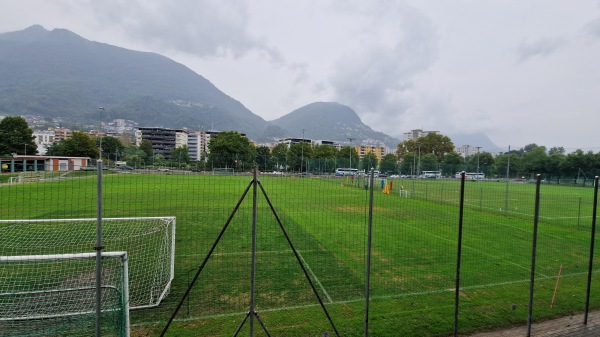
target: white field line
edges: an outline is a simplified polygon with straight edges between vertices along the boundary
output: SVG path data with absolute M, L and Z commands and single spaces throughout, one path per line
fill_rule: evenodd
M 247 255 L 251 255 L 251 251 L 246 251 L 242 252 L 241 251 L 237 252 L 232 252 L 214 253 L 210 256 L 232 256 Z M 256 251 L 257 255 L 262 254 L 285 254 L 289 253 L 292 254 L 294 253 L 290 250 L 286 250 L 282 251 Z M 177 257 L 199 257 L 199 255 L 197 254 L 186 254 L 182 255 L 177 255 Z M 315 252 L 315 250 L 308 250 L 302 252 L 307 253 Z
M 327 298 L 330 303 L 334 303 L 332 299 L 316 275 L 312 270 L 308 264 L 304 259 L 300 251 L 297 250 L 299 256 L 302 262 L 306 267 L 306 268 L 315 282 L 323 292 Z M 252 252 L 232 252 L 230 253 L 215 253 L 211 256 L 229 256 L 250 255 Z M 283 251 L 257 251 L 256 254 L 279 254 L 294 253 L 290 250 Z M 190 256 L 197 257 L 197 255 L 193 255 L 187 254 L 189 255 L 177 256 L 180 257 L 188 257 Z M 315 252 L 315 250 L 308 250 L 302 252 L 307 253 Z
M 454 292 L 455 288 L 449 288 L 447 289 L 443 289 L 428 291 L 391 295 L 373 296 L 370 300 L 388 300 L 411 297 L 414 296 L 424 296 L 450 292 Z M 477 285 L 459 288 L 461 291 L 466 290 L 470 290 L 490 288 L 494 287 L 522 283 L 526 283 L 530 282 L 530 279 L 519 280 Z M 181 319 L 175 319 L 175 321 L 182 322 L 201 320 L 214 319 L 246 315 L 248 312 L 238 312 L 234 313 L 230 313 L 214 315 L 210 315 L 199 317 L 193 317 Z M 278 312 L 317 307 L 321 305 L 318 304 L 308 304 L 306 305 L 285 307 L 261 310 L 261 312 Z M 331 302 L 332 305 L 357 303 L 366 301 L 364 298 L 355 298 L 355 299 Z M 153 322 L 144 322 L 130 325 L 134 327 L 139 327 L 151 325 L 160 325 L 165 323 L 165 321 L 155 321 Z M 587 272 L 578 272 L 580 273 L 565 274 L 560 276 L 565 278 L 587 274 Z M 556 276 L 545 276 L 547 277 L 537 278 L 536 281 L 543 280 L 556 279 Z M 598 274 L 600 271 L 594 271 L 593 274 Z M 427 308 L 422 310 L 429 310 Z
M 306 267 L 309 273 L 310 273 L 314 280 L 321 289 L 326 296 L 329 301 L 329 303 L 333 303 L 332 299 L 316 275 L 312 270 L 309 265 L 308 265 L 298 250 L 298 257 L 299 255 L 301 261 Z

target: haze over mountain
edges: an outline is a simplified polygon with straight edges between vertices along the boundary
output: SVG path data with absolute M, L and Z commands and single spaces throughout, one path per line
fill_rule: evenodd
M 351 137 L 353 144 L 385 145 L 394 149 L 399 141 L 364 124 L 354 110 L 347 106 L 332 102 L 322 102 L 309 104 L 273 121 L 266 121 L 248 109 L 241 103 L 221 91 L 208 80 L 185 66 L 158 54 L 135 51 L 88 40 L 68 30 L 56 29 L 49 31 L 37 24 L 24 30 L 0 34 L 0 115 L 35 115 L 47 117 L 60 117 L 64 120 L 79 124 L 98 125 L 100 117 L 98 107 L 104 107 L 103 122 L 118 118 L 132 120 L 143 126 L 241 131 L 258 142 L 271 142 L 284 137 L 301 137 L 303 128 L 307 138 L 337 141 L 347 145 Z M 415 127 L 398 125 L 404 133 Z
M 350 107 L 334 102 L 316 102 L 297 109 L 286 115 L 272 121 L 272 123 L 290 132 L 296 137 L 300 137 L 304 131 L 304 135 L 308 138 L 315 138 L 312 134 L 321 135 L 328 135 L 324 140 L 333 140 L 356 145 L 363 143 L 364 144 L 383 146 L 384 145 L 393 148 L 399 143 L 398 139 L 391 137 L 381 132 L 376 132 L 362 122 L 359 116 Z

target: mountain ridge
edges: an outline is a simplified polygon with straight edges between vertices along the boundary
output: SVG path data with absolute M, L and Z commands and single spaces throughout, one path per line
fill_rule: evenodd
M 401 141 L 382 132 L 375 131 L 364 123 L 353 109 L 337 102 L 316 102 L 308 104 L 272 121 L 267 121 L 246 108 L 241 102 L 221 91 L 207 79 L 185 66 L 157 53 L 136 51 L 104 43 L 88 40 L 66 29 L 47 30 L 38 24 L 20 31 L 0 33 L 0 95 L 0 115 L 33 115 L 52 118 L 58 117 L 77 125 L 98 125 L 99 119 L 98 107 L 104 107 L 103 120 L 122 119 L 133 120 L 140 125 L 203 130 L 235 130 L 246 134 L 257 142 L 273 142 L 286 137 L 299 137 L 304 129 L 306 137 L 339 142 L 343 144 L 388 146 L 393 149 Z

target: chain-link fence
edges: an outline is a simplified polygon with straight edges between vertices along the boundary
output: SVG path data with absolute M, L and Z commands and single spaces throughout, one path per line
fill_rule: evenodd
M 371 336 L 447 336 L 524 323 L 585 311 L 594 206 L 595 187 L 543 184 L 536 199 L 536 183 L 496 180 L 464 181 L 457 179 L 397 179 L 357 176 L 336 177 L 330 174 L 258 174 L 255 181 L 253 173 L 218 174 L 207 172 L 140 170 L 104 170 L 102 177 L 103 218 L 176 217 L 175 275 L 170 292 L 157 308 L 131 311 L 131 336 L 159 336 L 175 310 L 179 308 L 165 336 L 209 336 L 254 335 L 317 336 L 365 336 L 365 328 Z M 35 172 L 12 176 L 0 184 L 1 220 L 94 218 L 97 212 L 97 171 Z M 600 283 L 591 278 L 590 307 L 600 309 Z M 0 223 L 0 241 L 8 236 L 11 226 Z M 530 307 L 531 279 L 535 279 L 532 303 Z M 1 274 L 0 282 L 10 282 L 10 275 Z M 600 265 L 593 263 L 594 277 Z M 534 240 L 534 224 L 538 226 Z

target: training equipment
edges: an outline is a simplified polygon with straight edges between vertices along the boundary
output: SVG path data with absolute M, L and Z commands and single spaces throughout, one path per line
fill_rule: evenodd
M 174 274 L 175 217 L 132 217 L 130 218 L 104 218 L 102 222 L 104 251 L 127 251 L 129 258 L 130 307 L 134 309 L 158 306 L 163 298 L 168 294 Z M 96 218 L 80 219 L 0 220 L 0 256 L 46 255 L 55 254 L 72 254 L 93 251 L 96 243 Z M 0 280 L 2 284 L 12 284 L 16 286 L 21 284 L 10 281 Z M 43 278 L 46 270 L 40 270 L 36 277 Z
M 96 283 L 95 279 L 96 253 L 13 256 L 0 256 L 0 336 L 93 336 L 96 329 Z M 102 336 L 129 336 L 129 321 L 128 264 L 126 252 L 104 252 L 102 256 L 102 307 L 101 328 Z

